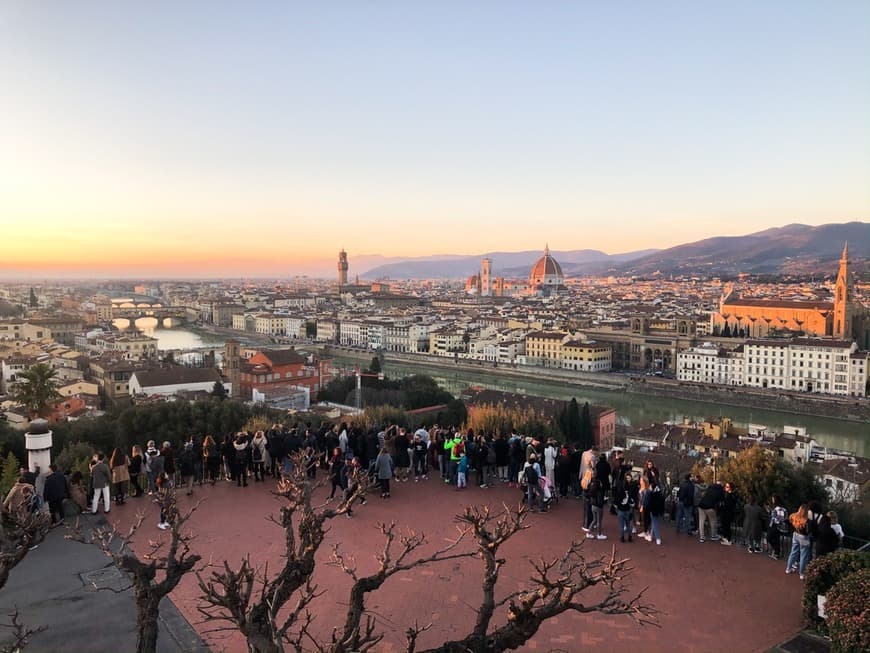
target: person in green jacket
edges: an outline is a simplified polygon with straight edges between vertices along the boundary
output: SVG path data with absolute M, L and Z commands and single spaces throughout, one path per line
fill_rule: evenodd
M 464 452 L 464 444 L 460 433 L 457 431 L 452 439 L 445 441 L 444 447 L 445 451 L 449 453 L 450 463 L 450 475 L 446 482 L 451 483 L 456 483 L 457 477 L 457 472 L 458 464 Z

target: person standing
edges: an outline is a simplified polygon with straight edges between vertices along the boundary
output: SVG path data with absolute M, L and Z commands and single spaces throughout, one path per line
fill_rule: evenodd
M 43 494 L 44 500 L 48 504 L 51 517 L 52 526 L 57 526 L 63 523 L 64 518 L 63 509 L 63 502 L 67 497 L 67 486 L 65 476 L 58 469 L 56 464 L 52 463 L 49 467 L 51 471 L 45 480 Z
M 214 487 L 219 473 L 220 463 L 220 459 L 217 446 L 214 439 L 211 435 L 207 435 L 203 442 L 203 454 L 205 473 L 207 481 Z
M 659 526 L 660 521 L 665 511 L 665 497 L 660 484 L 654 484 L 650 483 L 644 501 L 644 511 L 649 514 L 650 522 L 650 531 L 651 535 L 655 540 L 657 545 L 661 545 L 662 541 Z M 646 540 L 651 541 L 651 537 L 647 536 Z
M 637 506 L 638 498 L 638 490 L 637 485 L 634 481 L 631 472 L 625 472 L 617 481 L 614 488 L 614 501 L 616 505 L 620 528 L 620 542 L 632 542 L 633 509 Z
M 237 487 L 247 487 L 247 478 L 249 454 L 249 444 L 245 432 L 238 432 L 233 444 L 235 465 L 235 475 L 237 483 Z
M 155 483 L 157 476 L 163 473 L 164 467 L 164 462 L 153 440 L 150 440 L 147 444 L 145 457 L 146 471 L 148 478 L 148 494 L 152 495 L 156 492 L 156 487 Z
M 412 447 L 414 474 L 414 479 L 417 483 L 421 476 L 425 481 L 428 477 L 428 443 L 421 437 L 419 431 L 424 429 L 420 429 L 415 433 Z
M 781 543 L 782 537 L 788 535 L 789 529 L 788 514 L 777 494 L 771 497 L 770 516 L 767 531 L 767 539 L 770 549 L 769 557 L 775 560 L 782 558 Z
M 251 441 L 250 448 L 254 482 L 265 482 L 265 461 L 267 440 L 263 431 L 259 429 Z
M 754 495 L 749 495 L 746 505 L 744 507 L 744 515 L 743 532 L 747 546 L 747 550 L 751 553 L 761 553 L 762 519 L 762 511 Z
M 508 472 L 509 458 L 510 450 L 509 445 L 503 434 L 499 434 L 493 442 L 493 447 L 495 455 L 495 463 L 499 480 L 504 483 L 509 481 Z
M 725 494 L 720 506 L 718 515 L 720 519 L 721 529 L 721 536 L 720 543 L 727 546 L 732 545 L 732 526 L 738 505 L 738 497 L 734 490 L 733 483 L 726 482 L 724 488 Z
M 807 504 L 802 504 L 797 511 L 789 516 L 789 521 L 793 529 L 792 543 L 786 566 L 786 575 L 798 572 L 800 579 L 804 580 L 805 571 L 811 557 L 811 542 L 809 532 L 809 520 Z
M 112 491 L 116 505 L 120 505 L 124 504 L 124 499 L 130 479 L 129 466 L 129 458 L 122 452 L 120 448 L 115 448 L 112 454 L 109 465 L 111 469 Z
M 685 533 L 690 536 L 692 529 L 692 514 L 694 507 L 694 484 L 692 483 L 690 474 L 686 474 L 679 484 L 677 496 L 676 529 L 676 534 L 680 534 L 681 525 L 685 524 Z
M 191 495 L 193 491 L 193 487 L 195 480 L 195 461 L 197 457 L 194 451 L 194 445 L 192 441 L 188 441 L 185 445 L 178 458 L 178 470 L 182 479 L 182 483 L 186 489 L 186 494 Z
M 107 515 L 110 511 L 110 487 L 112 476 L 109 468 L 105 461 L 105 454 L 101 452 L 96 455 L 96 460 L 92 462 L 90 470 L 93 489 L 93 495 L 91 509 L 91 514 L 97 514 L 99 501 L 101 495 L 103 499 L 104 511 Z
M 598 448 L 593 444 L 590 448 L 582 453 L 580 462 L 579 477 L 580 487 L 584 497 L 584 517 L 583 530 L 588 533 L 590 529 L 592 518 L 591 504 L 586 495 L 585 491 L 591 477 L 591 471 L 598 459 Z
M 381 488 L 381 498 L 390 498 L 390 482 L 393 472 L 393 461 L 386 448 L 382 448 L 375 461 L 374 469 L 376 477 Z
M 708 486 L 703 492 L 699 504 L 699 523 L 698 528 L 699 540 L 702 544 L 705 540 L 705 524 L 709 521 L 710 533 L 710 539 L 717 542 L 720 538 L 718 531 L 717 508 L 724 499 L 725 492 L 721 484 L 713 483 Z
M 468 455 L 463 452 L 458 462 L 456 475 L 457 477 L 457 490 L 461 490 L 467 488 L 468 459 Z
M 142 496 L 143 492 L 141 481 L 141 476 L 143 471 L 144 459 L 141 447 L 135 444 L 132 449 L 129 466 L 129 472 L 132 489 L 131 495 L 135 498 Z
M 537 455 L 532 453 L 523 470 L 523 476 L 526 484 L 527 500 L 529 511 L 534 512 L 537 499 L 537 509 L 542 512 L 544 511 L 543 500 L 543 494 L 540 489 L 539 480 L 541 473 L 540 465 L 537 460 Z
M 335 447 L 329 461 L 329 476 L 331 484 L 331 491 L 329 496 L 329 500 L 333 499 L 337 489 L 343 490 L 345 481 L 345 458 L 344 454 L 339 447 Z
M 603 519 L 605 499 L 605 492 L 604 485 L 598 476 L 597 469 L 593 469 L 591 478 L 587 492 L 590 496 L 590 500 L 593 518 L 590 530 L 586 535 L 587 538 L 593 539 L 604 540 L 608 538 L 603 533 Z
M 549 482 L 550 487 L 556 487 L 556 480 L 555 473 L 558 450 L 554 441 L 551 437 L 548 441 L 543 453 L 545 475 Z

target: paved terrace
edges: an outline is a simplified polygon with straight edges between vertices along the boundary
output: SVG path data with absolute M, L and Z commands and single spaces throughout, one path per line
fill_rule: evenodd
M 662 547 L 642 540 L 621 545 L 616 537 L 617 519 L 607 514 L 604 531 L 612 536 L 606 541 L 587 540 L 583 547 L 589 556 L 608 555 L 615 544 L 619 555 L 631 556 L 635 569 L 628 582 L 635 591 L 648 586 L 647 597 L 660 611 L 660 628 L 638 626 L 627 616 L 580 615 L 567 613 L 547 623 L 522 651 L 560 651 L 704 653 L 765 652 L 800 629 L 802 584 L 795 575 L 784 575 L 784 563 L 709 541 L 704 544 L 665 526 Z M 404 629 L 415 620 L 435 625 L 421 636 L 420 649 L 466 633 L 473 621 L 481 574 L 477 559 L 434 564 L 390 579 L 381 591 L 371 595 L 367 607 L 387 633 L 377 651 L 402 651 Z M 361 573 L 373 566 L 371 554 L 383 544 L 375 524 L 390 520 L 425 532 L 434 548 L 456 531 L 451 518 L 467 503 L 515 504 L 520 491 L 503 486 L 482 490 L 475 487 L 460 492 L 432 477 L 426 482 L 393 483 L 393 498 L 383 501 L 375 492 L 366 506 L 358 506 L 353 519 L 335 518 L 320 552 L 320 560 L 328 559 L 333 542 L 341 543 L 344 551 L 355 554 Z M 277 564 L 282 551 L 281 530 L 265 518 L 280 505 L 269 493 L 271 483 L 250 484 L 246 489 L 221 481 L 214 487 L 196 488 L 194 498 L 207 498 L 190 522 L 197 534 L 193 547 L 206 559 L 236 563 L 248 552 L 255 563 Z M 546 514 L 529 514 L 530 529 L 517 535 L 502 549 L 508 560 L 501 574 L 500 588 L 504 594 L 521 586 L 529 574 L 528 557 L 536 552 L 549 557 L 558 555 L 580 534 L 581 502 L 569 498 Z M 336 568 L 319 564 L 314 579 L 324 594 L 315 604 L 317 629 L 325 635 L 342 623 L 349 580 Z M 189 575 L 170 597 L 214 651 L 245 651 L 242 637 L 233 632 L 208 633 L 221 623 L 201 623 L 195 576 Z M 138 508 L 148 512 L 139 541 L 159 536 L 157 506 L 146 497 L 112 510 L 113 519 L 126 526 Z M 183 509 L 191 499 L 181 494 L 179 502 Z M 315 496 L 326 497 L 326 487 Z

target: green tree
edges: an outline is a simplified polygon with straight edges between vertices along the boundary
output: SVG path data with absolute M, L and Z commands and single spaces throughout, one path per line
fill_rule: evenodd
M 0 473 L 0 499 L 4 499 L 12 487 L 17 481 L 20 475 L 20 469 L 21 465 L 19 461 L 12 452 L 9 452 L 2 464 L 2 473 Z
M 37 297 L 33 288 L 31 286 L 29 296 L 29 306 L 32 308 L 38 308 L 38 301 Z
M 580 414 L 579 431 L 579 443 L 582 449 L 585 450 L 589 449 L 594 443 L 594 432 L 592 423 L 589 403 L 585 402 Z
M 378 356 L 374 356 L 369 367 L 369 372 L 375 374 L 380 374 L 382 371 L 380 360 Z
M 227 396 L 226 389 L 222 382 L 216 381 L 211 392 L 211 395 L 219 400 L 224 400 Z
M 40 363 L 18 374 L 20 382 L 17 386 L 15 394 L 16 401 L 23 403 L 32 416 L 42 416 L 46 413 L 49 402 L 53 399 L 60 397 L 55 384 L 56 371 L 46 364 Z
M 581 419 L 579 405 L 576 398 L 572 398 L 570 402 L 565 405 L 558 418 L 558 422 L 561 433 L 567 442 L 576 442 L 580 433 Z

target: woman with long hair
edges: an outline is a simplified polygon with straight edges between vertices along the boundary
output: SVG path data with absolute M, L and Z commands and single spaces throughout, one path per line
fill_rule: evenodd
M 115 448 L 110 459 L 110 466 L 112 481 L 112 491 L 116 505 L 122 505 L 130 478 L 129 467 L 129 458 L 122 452 L 120 448 Z
M 811 542 L 809 534 L 809 517 L 807 504 L 802 504 L 797 511 L 789 515 L 789 521 L 794 530 L 792 537 L 792 546 L 787 561 L 786 574 L 791 574 L 798 570 L 800 579 L 804 580 L 804 574 L 811 557 Z
M 638 536 L 651 542 L 652 538 L 651 531 L 652 522 L 650 508 L 649 510 L 647 496 L 650 490 L 650 485 L 649 478 L 645 473 L 640 476 L 640 484 L 639 488 L 638 501 L 640 521 L 638 525 L 642 529 Z
M 209 434 L 205 438 L 203 442 L 203 455 L 206 479 L 213 487 L 218 477 L 221 459 L 219 453 L 218 448 L 213 437 Z
M 143 490 L 140 481 L 140 476 L 143 472 L 144 456 L 140 445 L 134 445 L 132 448 L 132 453 L 129 464 L 129 474 L 132 487 L 132 495 L 134 498 L 142 496 Z

